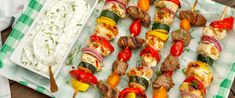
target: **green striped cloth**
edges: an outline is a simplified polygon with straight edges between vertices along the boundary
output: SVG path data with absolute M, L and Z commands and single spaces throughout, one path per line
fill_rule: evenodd
M 26 9 L 20 17 L 7 40 L 0 50 L 0 75 L 15 81 L 23 85 L 31 88 L 41 93 L 51 96 L 59 98 L 71 98 L 73 94 L 73 90 L 69 82 L 70 78 L 68 72 L 71 66 L 64 68 L 61 73 L 57 80 L 57 83 L 59 87 L 59 91 L 53 95 L 48 91 L 49 87 L 48 80 L 37 75 L 16 65 L 12 62 L 9 59 L 12 53 L 19 43 L 33 22 L 35 18 L 40 11 L 44 4 L 45 4 L 46 0 L 30 0 Z M 228 58 L 227 62 L 226 59 L 220 59 L 221 63 L 221 68 L 219 66 L 220 62 L 216 62 L 218 66 L 214 65 L 219 68 L 213 68 L 216 76 L 223 74 L 222 78 L 215 79 L 212 84 L 207 90 L 209 94 L 206 96 L 209 98 L 227 98 L 229 92 L 235 75 L 235 65 L 234 57 L 235 49 L 230 51 L 227 46 L 235 46 L 231 43 L 225 43 L 225 41 L 221 44 L 227 47 L 227 48 L 223 50 L 227 52 L 222 52 L 223 56 Z M 222 11 L 224 6 L 209 0 L 199 0 L 199 5 L 198 3 L 197 9 L 201 10 L 202 13 L 207 16 L 206 18 L 210 21 L 217 19 Z M 85 35 L 80 37 L 87 38 L 92 32 L 92 27 L 94 30 L 95 24 L 95 20 L 101 12 L 104 1 L 102 0 L 97 6 L 92 15 L 91 20 L 86 24 L 89 25 L 85 27 L 83 32 Z M 79 62 L 74 59 L 74 54 L 79 55 L 79 49 L 82 45 L 78 41 L 77 47 L 73 50 L 69 56 L 67 61 L 67 65 L 75 65 Z M 79 98 L 97 98 L 97 95 L 100 96 L 96 88 L 92 87 L 88 92 L 84 93 L 79 93 Z M 118 26 L 120 30 L 121 27 L 123 29 L 118 32 L 126 32 L 120 35 L 124 34 L 128 35 L 128 24 L 131 24 L 131 20 L 125 21 L 127 20 L 121 20 Z M 182 9 L 190 9 L 189 3 L 191 6 L 194 0 L 181 0 L 182 4 Z M 102 73 L 98 73 L 97 75 L 100 79 L 104 79 L 108 76 L 101 76 L 105 73 L 110 73 L 110 66 L 106 66 L 103 70 Z M 170 97 L 175 95 L 179 97 L 179 93 L 177 90 L 178 85 L 183 81 L 176 81 L 176 87 L 170 91 Z M 112 54 L 113 58 L 107 58 L 108 62 L 111 64 L 116 57 L 118 50 L 115 50 L 115 53 Z M 139 58 L 138 53 L 132 53 L 134 54 L 133 58 L 135 58 L 128 63 L 132 64 L 136 64 L 134 60 Z M 235 10 L 229 8 L 228 14 L 235 16 Z M 176 29 L 179 21 L 177 18 L 175 22 L 171 29 Z M 125 78 L 120 85 L 119 88 L 124 88 L 128 85 L 124 82 Z M 210 15 L 205 11 L 212 12 L 213 10 L 214 15 Z M 166 57 L 167 51 L 161 55 L 164 57 Z M 146 92 L 151 97 L 151 92 L 150 90 Z M 134 0 L 132 2 L 136 4 L 137 0 Z M 197 41 L 201 37 L 198 34 Z M 170 42 L 167 42 L 168 47 L 169 49 Z M 184 79 L 184 75 L 178 79 Z M 116 45 L 114 49 L 119 49 Z M 235 36 L 234 31 L 231 35 Z M 182 67 L 186 66 L 183 62 Z M 142 38 L 145 34 L 141 34 Z M 190 55 L 186 53 L 183 55 Z M 182 74 L 181 70 L 180 72 L 176 72 Z M 192 30 L 194 35 L 197 36 Z M 224 61 L 229 63 L 223 63 Z M 227 64 L 229 66 L 223 66 Z M 173 79 L 176 80 L 178 77 Z M 114 45 L 117 40 L 115 40 Z M 147 29 L 142 30 L 146 31 Z M 221 69 L 221 70 L 216 69 Z

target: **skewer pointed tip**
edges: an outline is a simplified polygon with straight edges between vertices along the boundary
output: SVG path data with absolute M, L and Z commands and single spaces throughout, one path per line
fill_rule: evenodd
M 226 5 L 223 12 L 223 13 L 220 19 L 221 20 L 223 20 L 227 13 L 227 11 L 228 7 Z
M 198 2 L 198 0 L 195 0 L 195 1 L 191 10 L 193 13 L 195 9 Z

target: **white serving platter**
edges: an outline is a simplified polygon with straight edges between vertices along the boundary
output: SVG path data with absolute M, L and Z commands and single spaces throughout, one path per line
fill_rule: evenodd
M 27 36 L 29 36 L 29 32 L 32 32 L 33 29 L 35 29 L 35 25 L 36 25 L 40 18 L 49 7 L 53 5 L 53 2 L 57 1 L 61 1 L 59 0 L 47 0 L 45 4 L 41 10 L 38 15 L 35 19 L 27 32 L 18 46 L 15 50 L 10 58 L 10 60 L 20 66 L 37 74 L 41 76 L 49 79 L 49 75 L 40 71 L 37 70 L 30 66 L 26 65 L 21 62 L 21 58 L 23 51 L 23 49 L 25 45 L 27 40 Z M 82 18 L 86 20 L 81 23 L 82 25 L 80 29 L 79 28 L 77 35 L 76 35 L 74 40 L 70 43 L 73 43 L 69 46 L 68 51 L 65 52 L 62 62 L 55 68 L 53 68 L 54 75 L 55 79 L 58 75 L 60 71 L 60 70 L 66 61 L 68 55 L 73 48 L 75 44 L 85 25 L 90 17 L 96 6 L 98 2 L 98 0 L 84 0 L 89 4 L 90 8 L 90 9 L 89 13 L 88 11 L 86 17 Z

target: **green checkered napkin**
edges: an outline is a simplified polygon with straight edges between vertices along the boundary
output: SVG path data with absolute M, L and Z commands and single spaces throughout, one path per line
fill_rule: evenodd
M 96 25 L 95 20 L 99 15 L 102 9 L 101 9 L 105 1 L 101 1 L 97 6 L 93 13 L 91 18 L 82 32 L 83 34 L 76 45 L 76 47 L 71 53 L 68 58 L 66 66 L 61 70 L 61 75 L 56 79 L 60 90 L 55 94 L 51 94 L 48 90 L 48 80 L 37 75 L 16 65 L 9 60 L 12 53 L 17 46 L 20 42 L 24 35 L 28 30 L 32 23 L 43 6 L 47 0 L 29 0 L 28 6 L 24 12 L 20 17 L 17 23 L 13 29 L 9 37 L 1 49 L 0 54 L 0 74 L 12 80 L 14 80 L 25 86 L 27 86 L 39 92 L 50 96 L 54 96 L 58 98 L 72 98 L 73 90 L 69 82 L 70 78 L 68 74 L 68 70 L 70 70 L 72 65 L 77 65 L 79 61 L 80 53 L 79 48 L 86 45 L 82 41 L 87 39 L 94 29 L 95 25 Z M 214 65 L 212 68 L 214 72 L 214 80 L 211 86 L 207 90 L 208 92 L 207 97 L 210 98 L 226 98 L 230 90 L 235 74 L 235 65 L 234 60 L 235 49 L 235 45 L 230 42 L 235 42 L 233 39 L 235 35 L 234 30 L 229 35 L 226 40 L 220 42 L 224 47 L 221 57 Z M 203 15 L 205 15 L 209 22 L 217 19 L 222 12 L 224 6 L 209 0 L 200 0 L 197 9 L 202 12 Z M 196 57 L 196 48 L 201 35 L 201 28 L 194 28 L 191 32 L 194 38 L 188 48 L 191 51 L 183 53 L 180 60 L 182 70 L 190 61 L 195 60 L 192 56 Z M 106 58 L 105 66 L 102 72 L 95 74 L 100 79 L 105 79 L 110 71 L 111 67 L 110 64 L 114 61 L 119 50 L 117 44 L 116 46 L 117 38 L 111 43 L 115 46 L 115 50 L 111 57 Z M 175 96 L 179 97 L 178 87 L 185 77 L 184 76 L 181 70 L 176 72 L 176 75 L 182 75 L 179 77 L 173 77 L 176 84 L 174 88 L 170 91 L 169 95 L 170 97 Z M 119 36 L 124 35 L 128 35 L 128 28 L 126 28 L 131 22 L 130 18 L 120 21 L 118 25 L 119 29 Z M 91 87 L 88 92 L 78 94 L 79 98 L 98 98 L 100 95 L 95 87 Z M 181 0 L 182 4 L 182 9 L 189 9 L 193 2 L 193 0 Z M 164 60 L 169 51 L 170 44 L 171 38 L 166 44 L 161 54 Z M 133 57 L 129 63 L 132 68 L 136 63 L 136 59 L 139 59 L 138 52 L 140 51 L 134 51 Z M 121 89 L 127 87 L 126 78 L 125 76 L 118 87 Z M 175 22 L 171 28 L 174 29 L 178 28 L 179 19 L 176 19 Z M 235 16 L 234 12 L 235 13 L 234 9 L 229 9 L 228 14 Z M 152 92 L 149 89 L 146 93 L 150 96 Z M 154 13 L 154 8 L 153 6 L 149 12 Z M 134 0 L 133 3 L 137 3 L 137 0 Z M 143 32 L 140 37 L 144 37 Z M 143 28 L 144 33 L 147 29 Z

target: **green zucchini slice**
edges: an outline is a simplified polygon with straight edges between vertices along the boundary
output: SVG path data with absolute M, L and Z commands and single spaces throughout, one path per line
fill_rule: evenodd
M 129 76 L 129 83 L 136 83 L 141 85 L 143 89 L 144 87 L 146 91 L 146 89 L 147 89 L 149 84 L 148 80 L 145 79 L 145 78 L 137 76 Z
M 154 22 L 152 26 L 152 30 L 159 30 L 167 32 L 171 31 L 170 30 L 170 26 L 168 26 L 168 25 L 157 22 Z
M 214 61 L 211 57 L 205 56 L 201 54 L 198 54 L 197 59 L 198 60 L 208 64 L 208 65 L 212 66 L 214 62 Z
M 102 16 L 107 17 L 113 20 L 117 23 L 118 22 L 120 17 L 115 13 L 109 10 L 103 10 L 100 16 L 101 17 Z
M 82 63 L 79 63 L 78 67 L 83 67 L 89 70 L 93 73 L 95 73 L 97 70 L 95 66 L 89 63 L 84 62 L 80 62 Z

